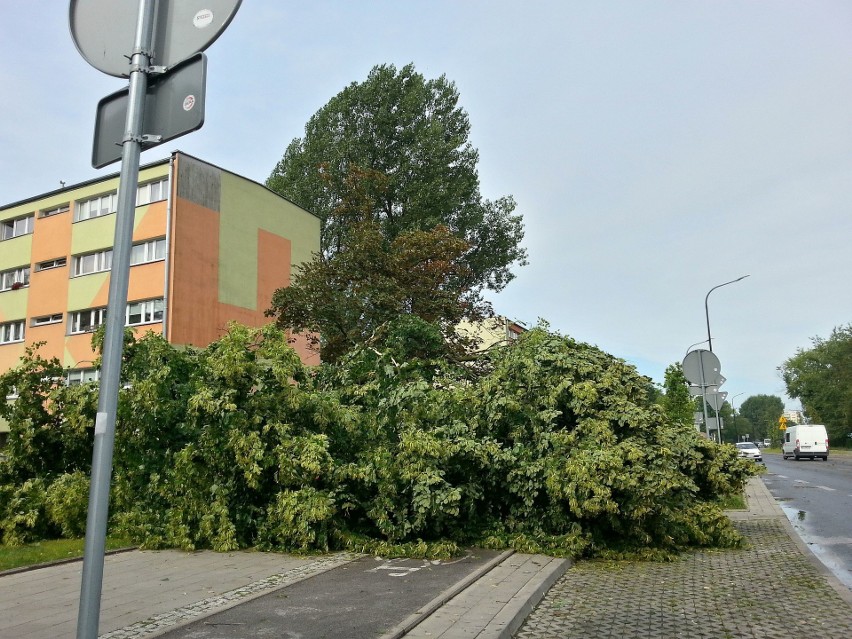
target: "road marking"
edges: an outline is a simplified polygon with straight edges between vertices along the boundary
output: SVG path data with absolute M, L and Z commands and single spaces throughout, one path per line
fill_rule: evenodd
M 811 483 L 805 480 L 796 479 L 795 481 L 794 479 L 794 483 L 808 484 Z
M 818 485 L 815 487 L 828 491 L 836 491 L 836 489 L 830 487 Z
M 785 479 L 788 479 L 788 477 L 784 475 L 778 474 L 777 477 Z

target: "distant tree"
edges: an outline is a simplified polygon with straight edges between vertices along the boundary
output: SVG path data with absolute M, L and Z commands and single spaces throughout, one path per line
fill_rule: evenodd
M 784 410 L 784 403 L 779 396 L 761 394 L 749 397 L 742 404 L 739 410 L 740 414 L 751 422 L 753 432 L 749 433 L 752 440 L 760 440 L 771 437 L 772 430 L 777 428 L 778 421 Z
M 491 202 L 480 195 L 477 167 L 478 153 L 469 141 L 470 124 L 467 113 L 458 105 L 459 95 L 455 85 L 442 76 L 434 80 L 426 79 L 410 64 L 398 70 L 392 65 L 375 66 L 363 83 L 353 82 L 310 118 L 303 138 L 294 139 L 266 182 L 268 187 L 323 218 L 322 251 L 329 258 L 342 249 L 346 229 L 353 221 L 341 213 L 353 199 L 371 202 L 367 211 L 389 242 L 410 231 L 430 231 L 440 224 L 465 242 L 465 250 L 456 258 L 468 270 L 475 286 L 500 291 L 514 276 L 510 270 L 511 264 L 526 264 L 526 250 L 519 245 L 523 237 L 522 217 L 513 213 L 516 205 L 510 195 Z
M 796 355 L 785 361 L 781 370 L 790 397 L 800 399 L 807 415 L 813 422 L 826 424 L 830 439 L 838 443 L 846 440 L 847 433 L 852 433 L 852 324 L 834 328 L 828 340 L 818 337 L 812 338 L 812 349 L 798 349 Z
M 688 383 L 684 375 L 680 364 L 674 363 L 666 368 L 664 382 L 664 394 L 661 398 L 660 402 L 669 418 L 675 423 L 686 425 L 693 423 L 693 402 L 688 390 Z

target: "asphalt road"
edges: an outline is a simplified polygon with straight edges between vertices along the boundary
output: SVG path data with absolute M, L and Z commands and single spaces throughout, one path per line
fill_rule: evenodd
M 829 452 L 829 460 L 825 462 L 818 460 L 783 461 L 780 454 L 765 454 L 764 458 L 768 472 L 763 478 L 772 495 L 776 498 L 796 530 L 818 558 L 847 586 L 852 590 L 852 456 L 833 455 Z
M 496 557 L 500 552 L 476 549 L 464 557 L 453 560 L 439 561 L 366 557 L 231 608 L 165 634 L 161 639 L 244 639 L 250 637 L 272 637 L 284 639 L 375 639 L 392 629 L 455 584 Z

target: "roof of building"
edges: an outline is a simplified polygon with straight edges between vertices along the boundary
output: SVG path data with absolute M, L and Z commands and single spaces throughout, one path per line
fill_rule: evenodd
M 188 157 L 235 176 L 239 177 L 255 184 L 283 199 L 301 208 L 315 217 L 319 216 L 267 187 L 266 185 L 192 155 L 179 150 L 174 150 L 168 157 L 139 166 L 140 171 L 170 162 L 177 155 Z M 106 175 L 102 175 L 92 179 L 66 186 L 52 191 L 46 192 L 14 202 L 0 206 L 0 213 L 5 210 L 73 190 L 103 181 L 118 177 L 121 173 L 117 171 Z

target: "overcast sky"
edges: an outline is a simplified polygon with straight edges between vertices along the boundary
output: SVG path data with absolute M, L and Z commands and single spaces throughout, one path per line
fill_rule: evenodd
M 529 263 L 503 293 L 491 297 L 497 312 L 531 325 L 543 317 L 554 329 L 626 359 L 659 383 L 668 364 L 682 360 L 689 346 L 707 338 L 704 297 L 712 287 L 747 274 L 749 278 L 714 291 L 709 297 L 710 327 L 729 395 L 737 407 L 752 394 L 775 394 L 794 408 L 776 368 L 816 336 L 828 337 L 833 327 L 852 323 L 852 214 L 852 4 L 847 0 L 586 0 L 402 0 L 343 1 L 245 0 L 231 25 L 209 49 L 206 125 L 201 130 L 142 154 L 143 163 L 160 159 L 176 148 L 262 183 L 311 115 L 350 82 L 363 80 L 375 64 L 413 64 L 428 79 L 444 74 L 456 84 L 472 125 L 471 141 L 479 150 L 482 193 L 490 199 L 512 194 L 525 221 Z M 118 170 L 118 164 L 96 171 L 90 164 L 96 102 L 127 84 L 91 68 L 77 53 L 68 29 L 68 1 L 3 0 L 0 16 L 0 206 Z

